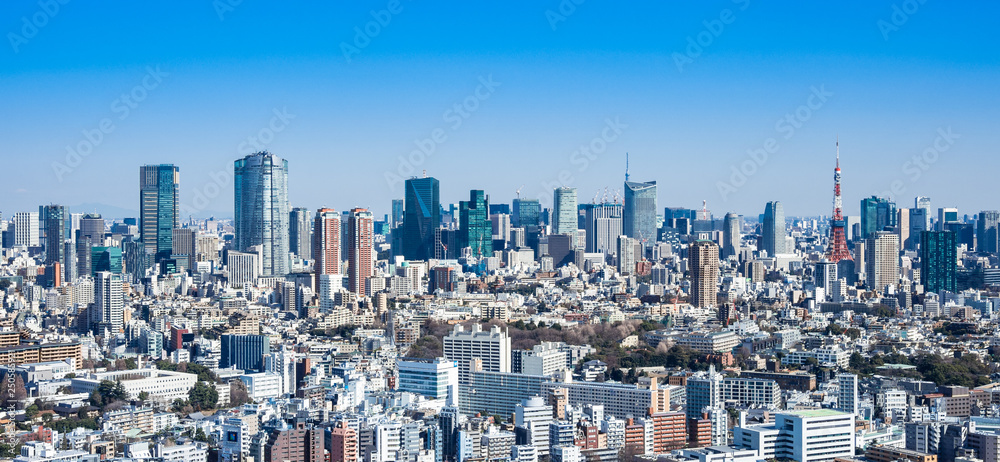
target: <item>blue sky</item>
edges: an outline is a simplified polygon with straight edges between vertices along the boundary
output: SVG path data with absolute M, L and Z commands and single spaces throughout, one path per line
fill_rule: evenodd
M 962 214 L 998 208 L 997 195 L 1000 35 L 993 20 L 1000 5 L 978 2 L 773 2 L 743 1 L 614 3 L 610 2 L 395 2 L 295 3 L 244 1 L 91 4 L 53 1 L 0 3 L 0 27 L 7 40 L 0 47 L 0 80 L 5 96 L 0 118 L 4 131 L 0 209 L 4 217 L 50 202 L 108 210 L 137 209 L 139 165 L 171 162 L 181 167 L 181 202 L 190 213 L 232 215 L 231 162 L 246 152 L 249 138 L 262 135 L 266 149 L 289 160 L 292 206 L 368 207 L 382 214 L 403 191 L 394 180 L 424 171 L 441 180 L 443 202 L 467 199 L 469 189 L 485 189 L 494 202 L 509 202 L 520 187 L 522 196 L 551 198 L 552 185 L 577 186 L 581 202 L 622 188 L 626 152 L 630 153 L 632 180 L 657 180 L 660 206 L 700 207 L 703 199 L 717 217 L 730 210 L 755 217 L 769 200 L 783 201 L 787 215 L 830 214 L 834 140 L 840 135 L 846 214 L 857 214 L 860 197 L 894 191 L 898 203 L 911 206 L 914 195 L 931 195 L 933 206 L 958 206 Z M 67 147 L 86 147 L 93 146 L 88 155 L 68 159 Z M 761 163 L 747 152 L 767 146 L 772 150 Z M 431 155 L 410 156 L 422 141 Z

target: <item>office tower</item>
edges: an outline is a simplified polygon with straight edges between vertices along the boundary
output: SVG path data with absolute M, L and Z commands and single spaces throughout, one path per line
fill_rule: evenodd
M 86 276 L 90 276 L 94 273 L 92 263 L 92 256 L 91 252 L 93 247 L 93 242 L 89 236 L 83 235 L 81 230 L 76 231 L 75 248 L 77 271 L 77 275 L 81 277 Z
M 899 279 L 899 253 L 898 236 L 890 231 L 876 231 L 866 240 L 865 253 L 865 268 L 868 288 L 877 292 L 882 292 L 887 286 L 896 284 Z
M 63 243 L 67 238 L 67 225 L 66 220 L 67 216 L 65 207 L 57 205 L 49 205 L 42 208 L 43 226 L 45 230 L 45 264 L 50 265 L 56 263 L 62 264 L 64 260 L 64 248 Z
M 330 462 L 358 462 L 358 442 L 357 435 L 354 429 L 350 428 L 345 421 L 341 421 L 333 428 L 329 431 L 329 440 Z
M 315 287 L 319 287 L 319 276 L 329 274 L 341 274 L 341 229 L 340 214 L 329 208 L 318 209 L 315 216 L 312 237 L 314 242 L 312 246 L 314 265 L 314 272 L 316 276 Z
M 861 233 L 858 239 L 866 239 L 873 233 L 896 227 L 896 204 L 888 199 L 873 196 L 861 200 L 861 218 L 860 223 Z
M 602 253 L 606 256 L 617 255 L 617 238 L 622 235 L 622 205 L 609 203 L 590 205 L 586 210 L 585 221 L 586 243 L 585 250 L 589 253 Z
M 691 274 L 691 284 L 690 303 L 697 307 L 716 306 L 717 300 L 719 269 L 719 250 L 717 245 L 710 241 L 698 241 L 691 244 L 689 248 L 689 266 Z
M 692 376 L 687 379 L 686 392 L 686 404 L 685 413 L 687 418 L 698 420 L 702 418 L 702 413 L 710 409 L 720 408 L 724 405 L 722 397 L 722 392 L 723 376 L 715 371 L 714 366 L 710 366 L 709 372 Z
M 626 177 L 624 193 L 623 222 L 623 234 L 640 241 L 646 247 L 651 246 L 656 240 L 657 219 L 656 215 L 657 205 L 657 189 L 655 181 L 645 182 L 630 182 Z
M 235 248 L 239 251 L 246 251 L 255 246 L 261 246 L 260 254 L 263 276 L 283 276 L 289 273 L 289 226 L 290 208 L 287 191 L 288 161 L 266 152 L 259 152 L 234 161 L 235 208 Z
M 262 267 L 260 255 L 254 252 L 238 252 L 230 249 L 226 254 L 226 265 L 228 273 L 228 282 L 231 287 L 247 287 L 254 284 L 261 275 Z
M 761 245 L 757 248 L 766 252 L 769 257 L 786 253 L 785 244 L 786 230 L 785 225 L 785 221 L 782 204 L 777 201 L 773 201 L 766 204 L 762 226 Z
M 734 427 L 734 445 L 742 449 L 750 449 L 758 452 L 757 458 L 802 461 L 827 461 L 852 459 L 855 455 L 855 415 L 826 409 L 815 410 L 787 411 L 775 415 L 774 424 Z
M 576 188 L 561 187 L 554 189 L 553 196 L 554 202 L 554 210 L 552 224 L 552 234 L 570 234 L 575 236 L 578 225 L 577 192 Z
M 124 303 L 123 282 L 120 274 L 116 274 L 109 272 L 101 272 L 96 274 L 95 279 L 94 292 L 95 298 L 94 305 L 100 317 L 97 334 L 107 337 L 124 333 Z
M 173 230 L 172 235 L 172 249 L 171 258 L 179 261 L 183 261 L 183 267 L 189 271 L 193 269 L 196 258 L 196 253 L 197 231 L 192 228 L 178 228 Z
M 418 394 L 434 399 L 441 399 L 446 401 L 446 405 L 458 405 L 459 368 L 456 362 L 440 357 L 435 359 L 402 358 L 397 361 L 398 377 L 398 390 Z
M 946 231 L 946 225 L 950 223 L 959 223 L 958 213 L 958 209 L 953 207 L 938 208 L 938 221 L 936 227 L 937 231 Z
M 733 212 L 729 212 L 725 216 L 723 224 L 723 235 L 722 258 L 727 259 L 732 256 L 737 256 L 740 248 L 741 232 L 740 234 L 741 221 L 739 216 Z
M 139 225 L 140 237 L 148 252 L 155 253 L 154 261 L 170 258 L 172 251 L 172 230 L 179 227 L 179 168 L 173 165 L 164 164 L 162 165 L 148 165 L 140 167 L 140 221 Z
M 390 227 L 395 228 L 403 225 L 405 218 L 405 199 L 393 199 L 391 203 Z
M 105 232 L 105 221 L 100 214 L 94 214 L 88 213 L 81 216 L 78 236 L 82 236 L 90 239 L 96 245 L 102 245 Z
M 374 275 L 374 257 L 373 216 L 367 209 L 355 208 L 350 211 L 348 222 L 348 234 L 347 238 L 348 252 L 348 289 L 362 298 L 365 294 L 366 280 Z
M 824 258 L 824 259 L 816 263 L 814 278 L 816 286 L 824 289 L 829 297 L 834 283 L 838 278 L 838 264 L 830 261 Z
M 38 212 L 16 212 L 13 220 L 14 232 L 14 246 L 21 246 L 36 247 L 40 245 L 39 238 L 39 216 Z
M 220 336 L 221 353 L 219 359 L 219 368 L 223 369 L 233 367 L 237 369 L 248 371 L 264 371 L 264 357 L 270 354 L 270 340 L 268 336 L 262 335 L 227 335 Z
M 512 225 L 515 227 L 521 227 L 525 228 L 531 226 L 538 226 L 540 223 L 541 207 L 539 201 L 535 200 L 517 198 L 513 200 L 513 206 Z
M 109 247 L 100 246 L 96 247 L 92 247 L 90 251 L 91 255 L 90 259 L 91 261 L 92 273 L 96 278 L 96 274 L 100 272 L 109 272 L 115 274 L 122 274 L 123 270 L 123 254 L 121 248 L 115 247 Z M 84 274 L 79 275 L 84 277 Z
M 837 397 L 837 405 L 836 409 L 842 412 L 853 414 L 857 414 L 859 410 L 858 380 L 858 376 L 854 374 L 837 374 L 837 382 L 839 386 L 839 391 Z
M 931 222 L 930 215 L 927 209 L 923 208 L 913 208 L 909 210 L 909 223 L 910 229 L 909 234 L 910 238 L 906 246 L 906 250 L 916 250 L 922 231 L 931 231 Z
M 917 196 L 914 200 L 914 208 L 918 208 L 926 210 L 928 214 L 928 219 L 930 218 L 931 206 L 931 198 L 924 196 Z M 930 224 L 928 221 L 928 225 Z
M 905 250 L 908 246 L 911 238 L 910 231 L 910 217 L 909 213 L 910 209 L 906 208 L 901 208 L 897 210 L 897 224 L 896 229 L 900 246 L 900 251 Z
M 492 225 L 489 219 L 488 211 L 489 197 L 481 190 L 471 190 L 469 201 L 461 201 L 459 205 L 459 229 L 457 237 L 457 243 L 459 250 L 470 248 L 472 257 L 483 258 L 492 256 Z
M 492 234 L 494 240 L 498 240 L 506 242 L 510 240 L 511 229 L 512 229 L 510 220 L 511 216 L 508 214 L 490 214 Z
M 998 245 L 998 229 L 1000 229 L 1000 211 L 993 210 L 991 211 L 983 211 L 979 213 L 979 217 L 977 223 L 977 246 L 976 250 L 980 253 L 997 253 L 1000 248 Z
M 496 326 L 492 327 L 488 332 L 482 330 L 478 323 L 473 325 L 470 331 L 466 331 L 461 325 L 456 325 L 454 331 L 443 339 L 443 349 L 445 358 L 457 362 L 459 369 L 459 378 L 461 382 L 467 383 L 471 374 L 470 361 L 475 360 L 480 360 L 482 364 L 482 370 L 489 372 L 510 372 L 511 350 L 511 341 L 506 331 Z
M 439 193 L 439 181 L 431 176 L 420 178 L 411 178 L 405 181 L 405 199 L 402 226 L 402 250 L 404 257 L 408 260 L 426 260 L 437 257 L 435 253 L 436 233 L 441 224 L 441 209 Z
M 924 287 L 925 292 L 957 291 L 957 239 L 955 233 L 948 231 L 925 231 L 921 233 L 920 258 L 921 267 L 920 272 L 921 283 Z
M 289 225 L 290 234 L 289 237 L 289 245 L 290 251 L 300 258 L 305 259 L 313 257 L 312 242 L 313 238 L 312 235 L 314 223 L 309 209 L 300 207 L 296 207 L 290 212 Z

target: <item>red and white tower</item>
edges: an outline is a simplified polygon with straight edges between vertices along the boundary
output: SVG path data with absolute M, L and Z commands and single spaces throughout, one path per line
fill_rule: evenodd
M 841 183 L 841 170 L 839 166 L 839 138 L 836 143 L 837 149 L 837 157 L 834 180 L 835 180 L 834 195 L 834 213 L 831 222 L 829 242 L 829 247 L 827 253 L 827 259 L 834 263 L 844 260 L 854 260 L 848 250 L 847 245 L 845 229 L 845 221 L 842 212 Z

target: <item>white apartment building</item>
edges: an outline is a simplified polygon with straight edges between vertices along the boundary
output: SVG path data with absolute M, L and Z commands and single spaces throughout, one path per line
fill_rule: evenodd
M 496 325 L 487 332 L 483 331 L 479 324 L 474 324 L 470 331 L 466 331 L 461 325 L 457 325 L 452 333 L 444 338 L 444 356 L 449 360 L 457 362 L 459 369 L 459 379 L 463 382 L 468 382 L 470 375 L 470 365 L 472 360 L 477 359 L 482 362 L 482 370 L 493 372 L 511 372 L 511 341 L 506 332 Z

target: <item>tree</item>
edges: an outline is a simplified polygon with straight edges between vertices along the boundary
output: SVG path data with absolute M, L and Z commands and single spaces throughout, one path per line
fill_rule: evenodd
M 234 380 L 230 382 L 230 405 L 234 407 L 253 402 L 244 383 L 240 380 Z
M 207 443 L 210 442 L 210 441 L 207 435 L 202 428 L 199 427 L 196 432 L 194 438 L 195 442 L 196 441 Z
M 147 401 L 149 398 L 149 393 L 146 391 L 141 391 L 138 396 L 138 400 L 141 402 Z
M 195 385 L 189 392 L 189 400 L 192 406 L 197 410 L 201 410 L 214 409 L 218 402 L 218 392 L 214 385 L 202 381 L 198 381 Z
M 124 364 L 126 369 L 131 370 L 139 369 L 136 360 L 133 358 L 126 358 Z
M 7 279 L 3 279 L 1 280 L 0 281 L 0 290 L 5 291 L 12 285 L 11 281 Z
M 854 327 L 846 329 L 845 333 L 853 340 L 860 338 L 861 334 L 860 330 Z
M 0 443 L 0 458 L 12 459 L 16 457 L 20 456 L 20 450 L 19 445 L 16 446 L 12 444 L 8 443 Z M 1 284 L 9 281 L 3 280 L 0 283 Z
M 32 420 L 38 415 L 39 411 L 38 405 L 32 404 L 26 408 L 25 409 L 25 416 L 26 416 L 28 420 Z
M 129 399 L 128 393 L 121 381 L 102 380 L 99 385 L 97 390 L 98 394 L 102 396 L 105 403 L 108 403 L 114 401 L 125 401 Z

